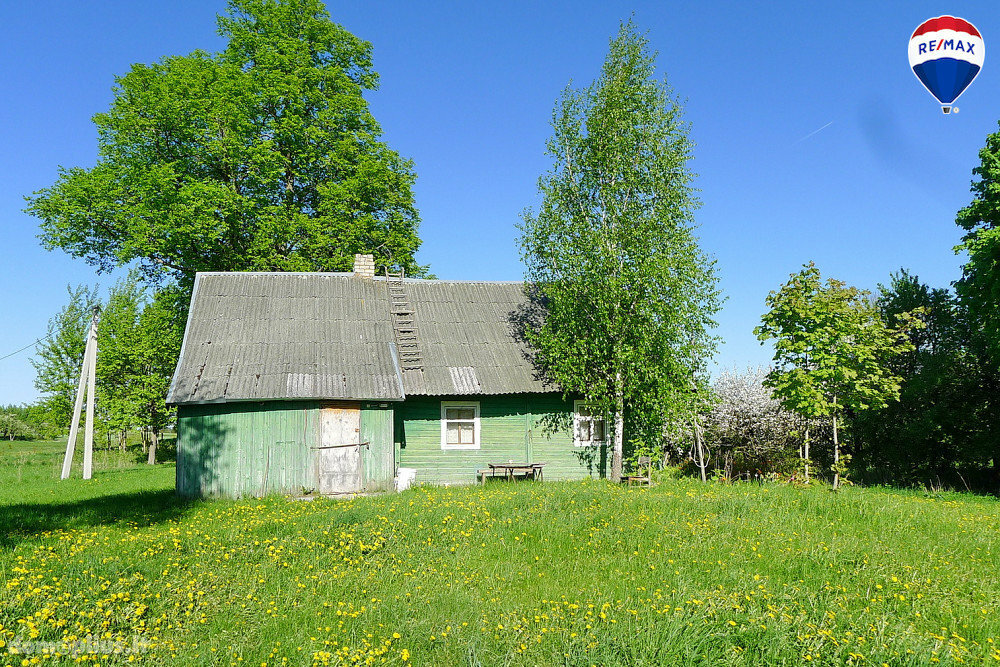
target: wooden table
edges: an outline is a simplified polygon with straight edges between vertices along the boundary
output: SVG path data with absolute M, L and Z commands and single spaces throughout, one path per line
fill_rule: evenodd
M 485 485 L 486 476 L 502 476 L 510 481 L 514 480 L 516 475 L 523 475 L 526 477 L 530 474 L 533 479 L 539 481 L 543 480 L 543 468 L 546 463 L 520 463 L 509 462 L 505 463 L 488 463 L 488 469 L 480 470 L 481 483 Z

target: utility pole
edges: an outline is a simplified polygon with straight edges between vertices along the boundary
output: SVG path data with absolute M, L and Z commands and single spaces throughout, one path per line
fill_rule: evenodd
M 93 426 L 96 385 L 97 331 L 100 311 L 100 306 L 94 306 L 91 324 L 87 337 L 84 357 L 74 407 L 67 447 L 62 470 L 61 479 L 67 479 L 70 474 L 78 433 L 78 429 L 85 393 L 87 397 L 85 432 L 83 479 L 91 479 L 93 458 Z

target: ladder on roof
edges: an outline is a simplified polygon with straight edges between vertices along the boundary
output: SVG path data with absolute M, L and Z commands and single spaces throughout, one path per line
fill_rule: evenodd
M 414 310 L 410 303 L 405 287 L 403 269 L 397 274 L 389 273 L 387 268 L 385 274 L 390 306 L 390 316 L 392 321 L 401 370 L 423 370 L 422 352 L 420 347 L 419 336 Z

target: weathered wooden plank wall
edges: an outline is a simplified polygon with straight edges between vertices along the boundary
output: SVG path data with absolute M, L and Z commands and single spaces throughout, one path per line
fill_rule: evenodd
M 369 446 L 362 449 L 365 491 L 391 490 L 396 472 L 396 464 L 393 437 L 393 404 L 385 403 L 364 403 L 361 412 L 361 442 L 368 442 Z
M 188 497 L 207 496 L 241 497 L 262 495 L 268 493 L 299 493 L 314 486 L 312 475 L 312 448 L 317 440 L 319 402 L 279 402 L 275 401 L 178 406 L 176 490 L 179 495 Z
M 527 395 L 530 420 L 529 440 L 531 444 L 531 462 L 545 462 L 544 475 L 547 480 L 574 480 L 586 477 L 605 477 L 607 472 L 607 447 L 574 447 L 573 442 L 573 402 L 564 400 L 559 394 Z
M 361 403 L 361 441 L 370 445 L 362 451 L 366 491 L 390 490 L 398 466 L 418 469 L 417 483 L 458 484 L 477 482 L 476 471 L 491 462 L 515 461 L 546 462 L 544 473 L 547 480 L 569 480 L 606 475 L 607 448 L 574 447 L 572 435 L 572 402 L 563 400 L 557 393 L 463 397 L 413 397 L 402 403 Z M 316 486 L 312 447 L 319 442 L 319 401 L 276 401 L 178 406 L 177 494 L 184 496 L 255 496 L 270 493 L 298 493 Z M 480 403 L 481 448 L 477 450 L 441 450 L 441 400 L 476 400 Z
M 432 397 L 411 397 L 401 404 L 396 404 L 395 434 L 398 451 L 398 466 L 418 469 L 416 482 L 436 484 L 459 484 L 476 482 L 476 471 L 491 462 L 515 461 L 545 462 L 544 475 L 547 480 L 568 480 L 603 474 L 607 448 L 574 448 L 572 434 L 572 402 L 563 400 L 559 394 L 516 394 L 510 395 Z M 478 401 L 480 405 L 481 447 L 477 450 L 441 450 L 441 405 L 442 401 Z

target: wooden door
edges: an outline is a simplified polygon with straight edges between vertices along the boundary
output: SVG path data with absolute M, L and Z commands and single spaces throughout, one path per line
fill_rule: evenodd
M 353 493 L 361 491 L 364 485 L 362 462 L 360 451 L 360 406 L 353 404 L 339 404 L 321 409 L 321 433 L 320 444 L 316 451 L 315 467 L 317 476 L 317 485 L 319 492 L 324 494 Z
M 395 461 L 395 450 L 393 438 L 393 427 L 394 411 L 390 408 L 369 404 L 363 411 L 361 430 L 361 441 L 368 443 L 368 447 L 362 447 L 362 466 L 366 491 L 384 491 L 393 489 L 393 480 L 396 474 Z

